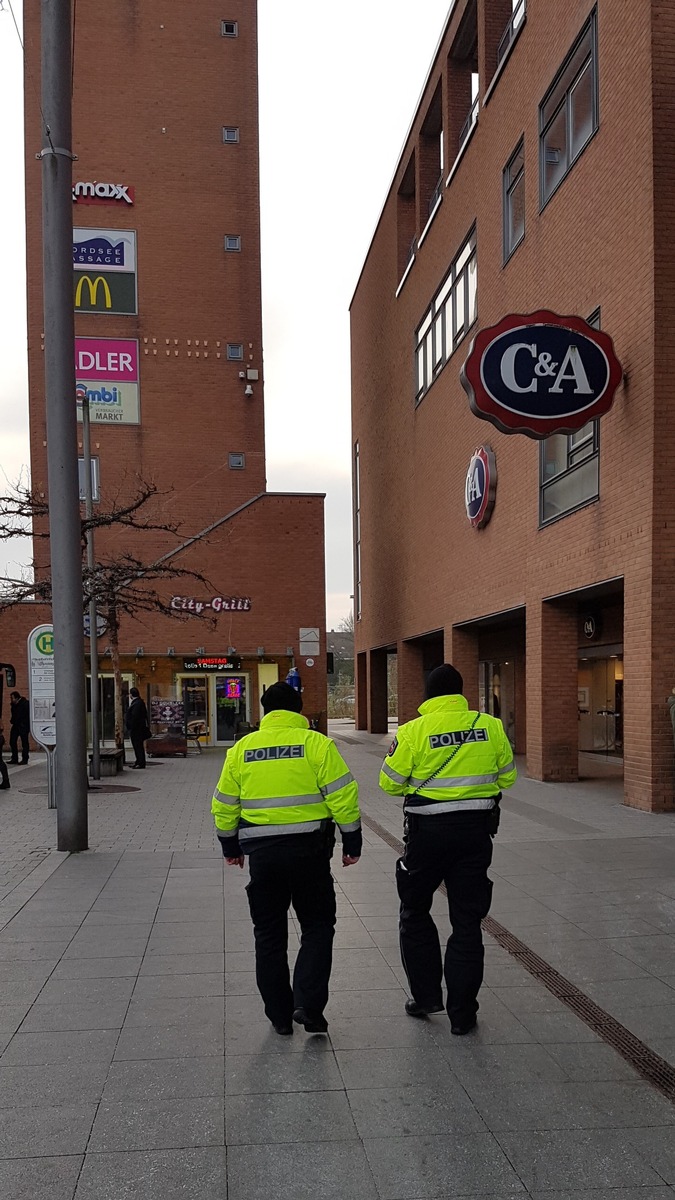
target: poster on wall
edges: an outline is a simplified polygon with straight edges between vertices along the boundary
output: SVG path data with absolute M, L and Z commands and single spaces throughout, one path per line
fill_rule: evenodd
M 76 337 L 75 342 L 76 372 L 76 396 L 78 407 L 78 420 L 82 419 L 82 402 L 88 398 L 92 423 L 140 424 L 139 377 L 139 342 L 133 339 L 92 338 Z
M 75 311 L 112 315 L 133 315 L 137 313 L 136 261 L 136 231 L 101 229 L 88 229 L 75 227 L 73 231 L 73 286 Z
M 153 724 L 165 726 L 178 726 L 182 729 L 184 725 L 185 715 L 184 701 L 171 698 L 167 699 L 152 697 L 151 702 L 151 720 Z

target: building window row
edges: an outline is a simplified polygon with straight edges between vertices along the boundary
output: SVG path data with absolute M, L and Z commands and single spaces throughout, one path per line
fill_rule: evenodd
M 361 517 L 360 494 L 360 449 L 358 440 L 354 446 L 353 483 L 354 529 L 354 597 L 355 619 L 360 621 L 362 613 L 361 549 Z
M 542 209 L 563 180 L 598 128 L 597 13 L 594 9 L 540 105 L 540 202 Z
M 465 336 L 477 317 L 477 272 L 476 233 L 474 228 L 457 255 L 416 332 L 416 403 L 420 402 L 436 377 Z

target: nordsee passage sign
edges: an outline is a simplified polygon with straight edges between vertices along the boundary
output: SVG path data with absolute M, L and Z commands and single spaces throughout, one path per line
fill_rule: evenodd
M 545 309 L 528 315 L 510 315 L 494 326 L 481 330 L 474 339 L 461 373 L 461 381 L 468 394 L 472 411 L 506 433 L 522 433 L 534 438 L 544 438 L 556 433 L 573 432 L 608 412 L 623 374 L 610 337 L 578 317 L 561 317 Z

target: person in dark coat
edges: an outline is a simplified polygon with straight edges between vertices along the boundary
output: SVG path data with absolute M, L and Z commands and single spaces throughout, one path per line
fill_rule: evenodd
M 19 763 L 18 752 L 18 744 L 21 740 L 22 755 L 21 762 L 25 765 L 29 760 L 30 707 L 28 700 L 17 691 L 13 691 L 10 696 L 11 705 L 10 726 L 10 744 L 11 752 L 10 763 L 15 765 Z
M 5 741 L 2 723 L 0 721 L 0 790 L 5 790 L 10 788 L 9 773 L 3 758 L 3 749 Z
M 137 688 L 130 688 L 130 703 L 126 719 L 126 725 L 137 761 L 132 765 L 132 769 L 146 769 L 145 741 L 152 735 L 149 725 L 147 708 Z

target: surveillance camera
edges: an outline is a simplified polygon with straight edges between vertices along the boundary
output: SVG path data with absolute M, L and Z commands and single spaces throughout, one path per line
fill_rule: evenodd
M 249 383 L 245 389 L 244 395 L 247 397 L 252 397 L 253 395 L 253 389 L 252 387 Z
M 246 377 L 246 373 L 242 370 L 243 371 L 239 371 L 239 378 L 243 381 Z

